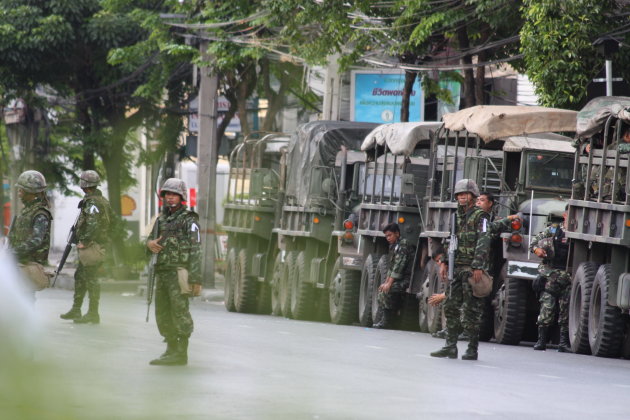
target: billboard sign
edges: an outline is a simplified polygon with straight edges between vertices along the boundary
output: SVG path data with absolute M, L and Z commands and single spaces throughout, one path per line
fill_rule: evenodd
M 400 115 L 405 75 L 403 70 L 357 70 L 352 72 L 351 81 L 351 119 L 355 121 L 381 123 L 401 122 Z M 409 122 L 415 122 L 424 121 L 424 105 L 423 94 L 420 80 L 416 79 L 410 96 L 409 113 Z

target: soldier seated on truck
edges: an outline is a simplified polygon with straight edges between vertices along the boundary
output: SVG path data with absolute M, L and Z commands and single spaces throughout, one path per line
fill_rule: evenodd
M 408 243 L 406 239 L 400 237 L 400 230 L 397 223 L 390 223 L 383 229 L 386 239 L 389 244 L 389 251 L 386 270 L 385 282 L 378 287 L 378 304 L 382 314 L 381 320 L 374 324 L 372 328 L 390 328 L 393 317 L 400 308 L 404 300 L 404 294 L 409 285 L 410 279 L 411 269 L 414 253 L 414 247 Z
M 619 142 L 615 141 L 608 146 L 608 151 L 614 151 L 620 154 L 625 154 L 630 153 L 630 126 L 626 126 Z M 604 181 L 602 187 L 602 200 L 611 200 L 612 196 L 612 182 L 614 174 L 614 167 L 607 167 L 604 177 Z M 626 168 L 619 167 L 617 171 L 617 178 L 616 183 L 618 187 L 616 200 L 625 200 L 625 192 Z M 591 172 L 591 183 L 592 197 L 597 198 L 599 194 L 600 165 L 593 165 Z M 588 145 L 584 151 L 590 152 Z

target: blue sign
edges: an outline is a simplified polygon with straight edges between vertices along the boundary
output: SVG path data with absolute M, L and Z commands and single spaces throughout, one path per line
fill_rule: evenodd
M 352 78 L 351 117 L 353 121 L 384 123 L 400 122 L 401 103 L 405 77 L 404 72 L 360 71 L 353 71 Z M 410 97 L 409 112 L 409 122 L 416 122 L 423 121 L 423 94 L 419 78 L 414 84 Z

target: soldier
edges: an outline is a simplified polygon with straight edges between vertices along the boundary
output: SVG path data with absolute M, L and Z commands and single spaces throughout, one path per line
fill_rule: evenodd
M 608 151 L 615 151 L 620 154 L 625 154 L 630 153 L 630 126 L 626 126 L 619 142 L 615 141 L 608 146 Z M 612 196 L 612 182 L 614 174 L 614 167 L 607 167 L 605 172 L 601 191 L 603 200 L 611 200 Z M 625 199 L 626 168 L 619 167 L 617 171 L 617 194 L 616 199 L 621 200 Z M 599 194 L 599 190 L 600 165 L 593 165 L 591 172 L 591 186 L 593 193 L 593 198 L 597 198 Z M 590 152 L 589 144 L 585 149 L 587 153 Z
M 47 265 L 50 245 L 50 233 L 52 217 L 48 200 L 45 194 L 46 182 L 44 177 L 39 171 L 29 170 L 20 174 L 17 181 L 18 195 L 24 205 L 19 215 L 15 218 L 8 236 L 9 246 L 19 263 L 31 279 L 30 289 L 34 297 L 35 290 L 40 290 L 47 286 L 48 278 L 43 269 L 43 265 Z
M 559 306 L 559 312 L 558 323 L 560 327 L 560 340 L 558 348 L 558 352 L 570 352 L 570 347 L 568 327 L 568 308 L 571 285 L 571 276 L 566 270 L 569 246 L 564 232 L 567 215 L 565 207 L 562 224 L 552 224 L 533 238 L 529 249 L 543 259 L 538 268 L 539 275 L 547 280 L 539 300 L 540 304 L 540 310 L 537 321 L 538 329 L 538 340 L 534 346 L 534 350 L 545 350 L 548 336 L 548 329 L 554 319 L 556 306 Z
M 189 295 L 199 296 L 201 292 L 201 261 L 200 234 L 197 214 L 189 210 L 183 203 L 187 198 L 186 184 L 178 178 L 169 178 L 159 192 L 165 203 L 164 209 L 156 221 L 158 225 L 147 240 L 147 246 L 151 252 L 158 254 L 155 270 L 156 280 L 155 311 L 158 330 L 167 343 L 167 349 L 160 357 L 151 361 L 150 365 L 187 365 L 187 353 L 189 338 L 193 330 L 193 322 L 189 309 Z
M 414 247 L 410 245 L 406 239 L 401 239 L 399 227 L 397 223 L 390 223 L 382 230 L 389 245 L 388 264 L 386 278 L 385 282 L 378 287 L 378 304 L 382 312 L 382 316 L 381 320 L 373 325 L 373 328 L 390 328 L 394 314 L 400 309 L 404 300 L 404 294 L 409 285 L 411 269 L 411 263 L 414 253 L 413 254 Z
M 112 212 L 108 201 L 103 196 L 101 191 L 97 187 L 100 183 L 100 178 L 97 172 L 88 169 L 80 174 L 80 186 L 85 195 L 79 204 L 80 213 L 76 224 L 77 246 L 79 257 L 79 264 L 75 273 L 75 278 L 73 305 L 69 312 L 59 315 L 63 319 L 72 320 L 79 324 L 89 323 L 96 324 L 100 323 L 99 309 L 100 291 L 100 284 L 98 278 L 98 272 L 102 265 L 109 242 L 109 231 L 111 224 Z M 89 303 L 88 312 L 82 316 L 81 309 L 86 292 L 89 297 Z
M 487 233 L 488 229 L 488 217 L 487 213 L 475 206 L 476 198 L 480 194 L 475 181 L 468 179 L 462 179 L 455 184 L 454 193 L 458 203 L 454 233 L 457 238 L 457 244 L 454 253 L 454 276 L 448 287 L 446 300 L 444 307 L 447 325 L 447 334 L 445 347 L 430 354 L 434 357 L 457 358 L 458 352 L 457 347 L 458 335 L 463 331 L 467 332 L 470 339 L 467 350 L 462 357 L 463 360 L 477 360 L 480 322 L 483 314 L 484 299 L 473 296 L 471 282 L 481 282 L 483 273 L 487 269 L 490 237 Z M 443 279 L 447 279 L 449 253 L 442 257 L 440 268 L 440 274 Z M 448 246 L 455 246 L 452 242 Z

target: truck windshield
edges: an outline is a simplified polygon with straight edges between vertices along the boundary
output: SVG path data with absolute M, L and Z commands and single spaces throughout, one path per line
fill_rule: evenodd
M 556 190 L 560 189 L 570 191 L 573 169 L 573 155 L 566 153 L 531 151 L 527 153 L 526 184 L 526 188 L 543 189 L 551 189 Z

